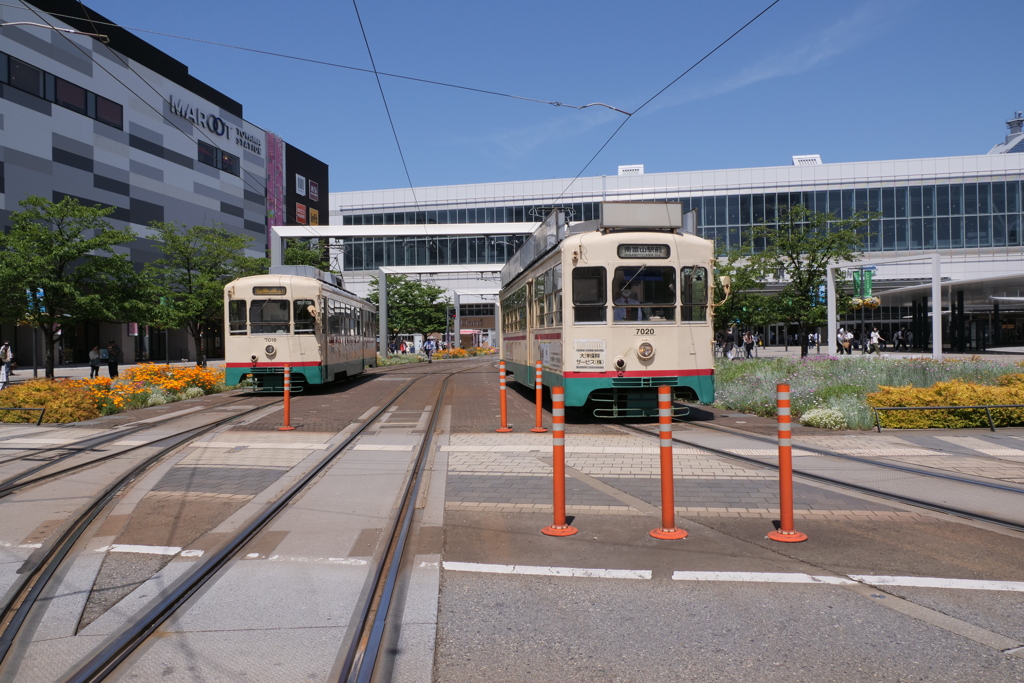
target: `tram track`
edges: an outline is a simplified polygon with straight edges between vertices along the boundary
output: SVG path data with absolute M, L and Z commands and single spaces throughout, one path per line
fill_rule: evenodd
M 32 608 L 52 577 L 91 524 L 97 518 L 116 495 L 148 469 L 187 442 L 234 421 L 264 409 L 268 405 L 261 405 L 243 413 L 227 416 L 210 424 L 202 425 L 158 441 L 173 441 L 154 453 L 144 458 L 118 477 L 90 501 L 78 516 L 64 523 L 64 529 L 54 541 L 44 545 L 35 565 L 20 576 L 7 592 L 0 613 L 0 675 L 11 649 Z M 45 480 L 42 478 L 21 483 L 16 489 L 7 491 L 6 496 L 20 488 L 39 483 Z M 69 470 L 64 470 L 44 479 L 49 480 L 67 474 Z M 97 464 L 95 459 L 74 469 Z M 103 459 L 122 456 L 127 452 L 119 452 Z M 135 450 L 153 446 L 148 444 L 131 449 Z
M 893 501 L 981 522 L 991 523 L 1018 531 L 1024 531 L 1024 487 L 973 477 L 861 457 L 810 445 L 802 445 L 794 438 L 792 448 L 812 455 L 793 454 L 793 475 L 807 480 L 848 489 Z M 769 456 L 746 455 L 673 435 L 673 442 L 703 451 L 744 464 L 777 471 L 779 465 Z M 747 439 L 762 446 L 778 444 L 776 439 L 726 427 L 677 420 L 689 426 Z M 631 425 L 619 425 L 624 429 L 656 438 L 657 432 Z M 888 472 L 890 477 L 865 476 L 868 472 Z M 1016 510 L 1016 515 L 1006 515 L 1005 510 Z
M 372 430 L 381 418 L 418 382 L 427 377 L 445 374 L 444 369 L 426 373 L 415 373 L 412 379 L 394 390 L 363 423 L 332 448 L 285 491 L 270 502 L 217 549 L 206 555 L 194 570 L 186 574 L 161 595 L 160 599 L 135 618 L 90 657 L 70 671 L 63 680 L 81 682 L 102 680 L 113 672 L 239 554 L 244 547 L 269 525 L 361 436 Z M 409 532 L 422 475 L 449 380 L 456 374 L 476 367 L 475 365 L 452 372 L 443 380 L 433 405 L 432 414 L 401 496 L 400 512 L 392 520 L 385 547 L 363 592 L 365 599 L 357 609 L 345 645 L 338 650 L 342 668 L 338 680 L 369 680 L 382 642 Z

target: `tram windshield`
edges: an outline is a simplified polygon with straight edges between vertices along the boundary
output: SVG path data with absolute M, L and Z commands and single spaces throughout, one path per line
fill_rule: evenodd
M 612 284 L 612 291 L 614 311 L 613 321 L 674 321 L 676 317 L 676 288 L 675 267 L 641 265 L 617 267 Z
M 252 334 L 288 334 L 290 317 L 289 315 L 290 301 L 286 299 L 253 299 L 249 305 L 249 319 Z

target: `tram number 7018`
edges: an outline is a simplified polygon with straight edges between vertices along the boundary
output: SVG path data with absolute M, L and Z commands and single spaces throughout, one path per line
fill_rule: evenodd
M 645 336 L 655 335 L 655 328 L 636 328 L 636 335 Z

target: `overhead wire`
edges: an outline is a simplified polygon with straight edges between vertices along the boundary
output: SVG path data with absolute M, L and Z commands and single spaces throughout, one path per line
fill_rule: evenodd
M 176 130 L 192 142 L 197 140 L 180 127 L 177 122 L 169 118 L 98 61 L 93 58 L 92 54 L 63 33 L 58 31 L 60 35 L 96 65 Z M 163 95 L 147 79 L 130 65 L 117 50 L 111 49 L 111 53 L 130 71 L 134 74 L 163 101 Z M 255 184 L 245 177 L 246 170 L 239 163 L 239 179 L 254 192 L 266 196 L 266 186 L 259 183 Z M 50 28 L 57 28 L 38 11 L 23 0 L 23 4 L 19 6 L 13 5 L 4 5 L 30 11 Z M 193 126 L 195 131 L 212 145 L 217 148 L 215 141 L 198 126 Z M 89 15 L 88 8 L 80 1 L 86 20 L 96 28 L 95 24 Z M 316 226 L 306 225 L 318 234 L 318 239 L 329 240 Z M 285 204 L 284 224 L 288 222 L 289 216 L 295 218 L 294 213 L 289 214 L 289 207 Z
M 746 29 L 782 0 L 774 0 L 742 26 L 718 44 L 683 72 L 645 101 L 624 119 L 577 174 L 568 184 L 562 192 L 553 202 L 558 202 L 569 190 L 620 131 L 633 117 L 658 97 Z
M 373 73 L 381 76 L 489 95 L 579 110 L 594 106 L 602 106 L 624 114 L 630 113 L 607 104 L 596 102 L 583 105 L 574 105 L 559 101 L 552 101 L 462 85 L 392 73 L 299 56 L 197 38 L 136 27 L 125 26 L 107 21 L 96 21 L 90 17 L 88 21 L 94 26 L 109 26 L 137 32 L 144 33 L 258 54 L 279 58 L 364 73 Z M 52 17 L 80 19 L 80 16 L 49 12 Z M 0 6 L 21 8 L 21 6 L 0 2 Z
M 387 101 L 375 63 L 366 32 L 361 18 L 356 0 L 352 0 L 352 2 L 373 70 L 396 144 L 413 198 L 414 203 L 418 209 L 419 204 L 408 167 Z

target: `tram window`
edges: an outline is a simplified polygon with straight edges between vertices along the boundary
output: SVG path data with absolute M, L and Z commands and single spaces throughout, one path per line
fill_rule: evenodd
M 250 302 L 249 309 L 249 318 L 251 325 L 252 334 L 287 334 L 289 330 L 289 314 L 290 302 L 285 299 L 255 299 Z
M 314 316 L 311 311 L 315 309 L 313 300 L 299 299 L 294 300 L 294 330 L 295 334 L 314 334 L 316 321 Z
M 616 268 L 612 286 L 615 321 L 628 321 L 648 320 L 654 322 L 675 321 L 676 299 L 675 268 L 642 264 L 637 266 L 626 266 Z
M 332 300 L 328 302 L 329 306 L 329 310 L 328 333 L 334 335 L 338 335 L 342 333 L 341 310 L 341 304 L 336 301 Z
M 572 270 L 572 297 L 574 308 L 574 322 L 606 322 L 607 318 L 606 304 L 607 300 L 606 271 L 604 267 L 577 267 Z
M 247 334 L 246 301 L 242 300 L 232 300 L 228 302 L 229 334 L 234 335 L 243 335 Z
M 681 269 L 681 279 L 683 284 L 682 301 L 682 322 L 705 322 L 707 317 L 708 286 L 707 269 L 702 267 L 692 266 L 686 266 Z

